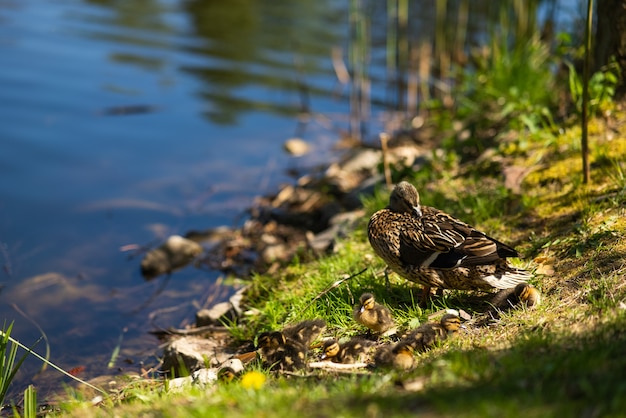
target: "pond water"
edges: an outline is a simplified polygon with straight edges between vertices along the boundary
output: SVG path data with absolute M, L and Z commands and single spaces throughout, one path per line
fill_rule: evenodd
M 349 104 L 346 90 L 337 80 L 331 61 L 332 47 L 347 47 L 349 2 L 329 0 L 286 2 L 240 0 L 233 2 L 193 0 L 57 0 L 0 0 L 0 265 L 0 317 L 15 322 L 13 336 L 29 346 L 45 331 L 51 349 L 50 359 L 64 369 L 76 371 L 80 377 L 139 370 L 142 361 L 153 365 L 157 340 L 146 332 L 156 326 L 181 326 L 192 321 L 197 308 L 224 297 L 229 291 L 218 283 L 219 273 L 188 268 L 166 278 L 145 282 L 139 272 L 140 257 L 123 249 L 127 246 L 153 246 L 171 234 L 235 224 L 256 195 L 274 191 L 281 182 L 293 181 L 285 174 L 288 167 L 304 169 L 333 157 L 331 147 L 348 125 Z M 375 116 L 381 114 L 388 93 L 384 78 L 384 2 L 374 2 L 372 67 Z M 68 380 L 52 371 L 36 374 L 41 363 L 29 358 L 12 389 L 16 393 L 32 382 L 44 393 Z M 283 141 L 296 135 L 312 143 L 313 154 L 296 159 L 282 152 Z M 412 21 L 431 31 L 433 12 L 431 2 Z M 106 367 L 121 337 L 121 352 L 113 368 Z M 43 342 L 35 350 L 44 353 Z

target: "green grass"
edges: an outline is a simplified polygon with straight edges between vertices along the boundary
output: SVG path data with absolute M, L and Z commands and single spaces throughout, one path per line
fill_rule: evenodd
M 445 308 L 463 309 L 474 316 L 460 336 L 418 356 L 418 365 L 413 371 L 366 370 L 351 374 L 312 370 L 295 376 L 274 374 L 255 365 L 251 368 L 267 377 L 259 390 L 244 387 L 241 381 L 216 384 L 208 388 L 192 388 L 179 393 L 166 392 L 162 381 L 138 380 L 94 408 L 85 398 L 69 396 L 62 410 L 72 416 L 221 416 L 236 417 L 269 416 L 335 417 L 378 416 L 549 417 L 566 416 L 621 416 L 626 408 L 626 385 L 623 381 L 626 359 L 623 354 L 626 341 L 626 210 L 618 196 L 623 190 L 621 167 L 614 162 L 626 160 L 626 147 L 607 146 L 596 132 L 596 175 L 593 187 L 582 187 L 577 168 L 572 168 L 571 155 L 547 150 L 541 144 L 515 163 L 534 165 L 539 151 L 544 161 L 524 182 L 524 193 L 531 196 L 514 211 L 501 210 L 516 197 L 500 190 L 496 176 L 480 179 L 457 168 L 442 174 L 436 171 L 418 173 L 412 181 L 419 187 L 423 202 L 448 211 L 507 242 L 514 243 L 527 257 L 518 263 L 540 272 L 531 281 L 543 292 L 543 303 L 535 309 L 515 309 L 492 320 L 482 315 L 489 309 L 490 295 L 449 290 L 426 306 L 418 305 L 419 287 L 392 274 L 390 290 L 386 288 L 383 275 L 384 263 L 373 254 L 364 232 L 369 214 L 386 204 L 388 194 L 382 190 L 365 202 L 367 215 L 355 233 L 341 243 L 338 253 L 307 263 L 296 260 L 276 274 L 255 276 L 246 303 L 259 312 L 232 326 L 236 343 L 253 340 L 260 331 L 279 328 L 299 320 L 321 317 L 329 324 L 324 336 L 346 337 L 366 333 L 351 317 L 354 305 L 363 291 L 375 293 L 377 300 L 390 308 L 401 329 L 411 328 L 428 320 L 428 316 Z M 554 146 L 572 135 L 566 130 Z M 618 125 L 626 133 L 626 117 Z M 313 350 L 313 357 L 319 354 L 319 348 Z
M 0 405 L 2 405 L 9 387 L 15 376 L 22 364 L 28 356 L 28 352 L 26 352 L 19 358 L 17 357 L 18 345 L 10 336 L 13 328 L 13 323 L 10 323 L 7 327 L 6 322 L 0 332 Z

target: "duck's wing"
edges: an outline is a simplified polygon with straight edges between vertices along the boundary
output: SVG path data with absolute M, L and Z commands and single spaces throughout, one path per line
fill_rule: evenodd
M 412 218 L 411 222 L 405 223 L 400 235 L 400 259 L 404 264 L 440 269 L 449 269 L 461 266 L 482 265 L 493 263 L 500 259 L 508 257 L 519 257 L 520 255 L 516 250 L 490 237 L 467 224 L 439 210 L 424 207 L 422 216 Z

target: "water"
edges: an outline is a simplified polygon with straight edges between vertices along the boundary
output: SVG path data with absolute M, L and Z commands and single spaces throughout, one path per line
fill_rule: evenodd
M 142 361 L 152 365 L 157 341 L 146 332 L 158 326 L 181 326 L 190 322 L 197 307 L 224 297 L 228 292 L 215 280 L 220 274 L 188 268 L 167 279 L 145 282 L 139 274 L 139 258 L 121 250 L 126 245 L 154 245 L 170 234 L 232 224 L 256 195 L 274 191 L 280 182 L 290 181 L 284 169 L 309 166 L 328 159 L 339 129 L 347 129 L 348 99 L 335 77 L 330 56 L 331 47 L 347 45 L 348 2 L 331 0 L 287 2 L 241 0 L 237 2 L 153 0 L 122 1 L 106 0 L 0 0 L 0 261 L 0 316 L 15 323 L 13 336 L 29 346 L 44 330 L 51 348 L 50 359 L 66 370 L 80 370 L 79 376 L 87 378 L 106 373 L 139 370 Z M 42 393 L 68 380 L 51 370 L 34 377 L 40 364 L 30 359 L 18 376 L 14 393 L 32 381 Z M 383 104 L 389 95 L 384 80 L 384 42 L 379 40 L 372 54 L 373 101 Z M 296 160 L 282 153 L 282 142 L 295 134 L 311 142 L 316 153 Z M 384 3 L 375 3 L 373 31 L 376 38 L 384 37 Z M 121 353 L 113 368 L 106 367 L 121 335 Z M 424 25 L 430 32 L 433 10 L 423 10 Z M 329 118 L 303 117 L 302 109 L 325 114 Z M 36 351 L 45 352 L 41 342 Z
M 309 2 L 305 10 L 275 6 L 273 2 L 242 2 L 236 7 L 220 2 L 135 1 L 26 1 L 0 2 L 0 48 L 3 63 L 0 73 L 0 249 L 1 317 L 15 323 L 13 336 L 29 345 L 40 336 L 37 326 L 45 331 L 51 347 L 50 359 L 65 369 L 83 368 L 82 377 L 124 370 L 138 370 L 137 361 L 152 361 L 157 341 L 146 333 L 156 325 L 176 327 L 192 320 L 196 307 L 226 294 L 215 282 L 218 273 L 186 269 L 167 281 L 144 282 L 139 273 L 139 259 L 119 250 L 125 244 L 151 245 L 170 234 L 231 224 L 257 194 L 275 190 L 279 182 L 286 181 L 285 167 L 313 165 L 313 159 L 292 160 L 281 151 L 283 141 L 298 133 L 322 150 L 331 147 L 331 135 L 313 121 L 302 126 L 297 117 L 301 106 L 295 60 L 318 93 L 311 96 L 311 105 L 329 112 L 346 112 L 345 100 L 332 98 L 334 83 L 327 46 L 340 41 L 339 35 L 316 22 L 342 18 L 327 2 Z M 18 378 L 17 391 L 29 382 L 40 365 L 30 360 Z M 33 379 L 38 388 L 64 381 L 58 374 L 47 372 Z M 122 333 L 122 352 L 113 370 L 106 367 Z M 280 25 L 281 31 L 267 31 L 268 24 Z M 158 313 L 169 307 L 177 308 L 170 313 Z

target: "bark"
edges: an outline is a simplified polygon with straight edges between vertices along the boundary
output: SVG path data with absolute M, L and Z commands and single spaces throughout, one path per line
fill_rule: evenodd
M 623 98 L 626 93 L 626 85 L 625 81 L 626 69 L 626 0 L 597 0 L 597 27 L 595 41 L 593 70 L 597 71 L 610 62 L 611 57 L 614 56 L 621 69 L 622 76 L 618 87 L 617 94 L 618 98 Z

